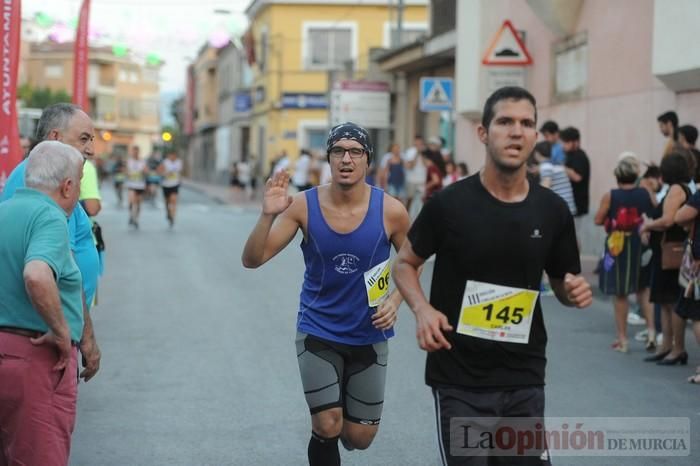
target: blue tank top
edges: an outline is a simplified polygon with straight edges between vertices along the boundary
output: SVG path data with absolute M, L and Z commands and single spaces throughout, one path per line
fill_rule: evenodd
M 387 183 L 390 185 L 397 188 L 402 188 L 405 183 L 405 172 L 404 167 L 402 163 L 393 163 L 389 162 L 388 165 L 389 171 Z
M 383 191 L 372 186 L 368 211 L 360 225 L 352 232 L 344 234 L 332 230 L 325 220 L 320 207 L 317 187 L 305 192 L 308 214 L 307 239 L 301 243 L 306 269 L 300 297 L 300 305 L 297 321 L 297 330 L 328 340 L 351 345 L 366 345 L 386 340 L 394 335 L 393 328 L 382 332 L 372 325 L 371 317 L 377 309 L 369 307 L 363 273 L 390 258 L 390 242 L 385 232 L 383 220 Z

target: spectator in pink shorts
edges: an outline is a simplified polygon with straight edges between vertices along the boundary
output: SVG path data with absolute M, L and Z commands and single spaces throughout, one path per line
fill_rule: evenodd
M 83 331 L 82 277 L 70 251 L 67 219 L 78 201 L 83 163 L 82 155 L 74 148 L 57 141 L 46 141 L 39 144 L 31 151 L 27 164 L 25 178 L 26 188 L 18 189 L 13 197 L 0 205 L 0 339 L 0 466 L 17 465 L 63 466 L 68 463 L 71 437 L 75 422 L 78 371 L 77 350 Z

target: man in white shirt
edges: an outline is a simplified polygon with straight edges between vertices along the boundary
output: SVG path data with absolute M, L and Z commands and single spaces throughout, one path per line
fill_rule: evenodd
M 414 141 L 414 145 L 406 150 L 404 155 L 404 159 L 406 163 L 406 181 L 407 209 L 410 213 L 412 201 L 415 197 L 423 193 L 426 177 L 426 169 L 422 161 L 421 155 L 425 148 L 425 144 L 421 135 L 416 135 Z
M 296 162 L 294 174 L 292 178 L 292 184 L 297 188 L 299 192 L 312 188 L 309 178 L 312 160 L 309 151 L 305 149 L 302 149 L 299 157 Z

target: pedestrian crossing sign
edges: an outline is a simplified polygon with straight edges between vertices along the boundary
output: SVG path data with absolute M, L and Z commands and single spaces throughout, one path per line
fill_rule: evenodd
M 420 79 L 420 110 L 424 112 L 437 111 L 448 111 L 452 109 L 453 105 L 453 80 L 450 78 L 434 77 L 425 77 Z

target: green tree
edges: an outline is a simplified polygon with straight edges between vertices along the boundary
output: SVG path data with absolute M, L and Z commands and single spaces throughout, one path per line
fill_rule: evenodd
M 48 88 L 33 88 L 28 84 L 24 84 L 18 88 L 18 96 L 23 102 L 25 107 L 32 108 L 40 108 L 42 109 L 52 104 L 64 102 L 71 102 L 71 96 L 64 90 L 53 91 Z

